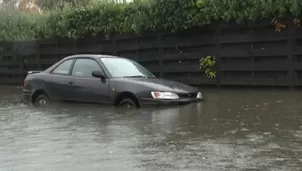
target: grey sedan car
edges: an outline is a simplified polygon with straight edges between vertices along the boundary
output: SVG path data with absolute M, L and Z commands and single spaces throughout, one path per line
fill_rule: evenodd
M 128 108 L 139 108 L 148 105 L 161 105 L 184 104 L 199 102 L 203 100 L 202 93 L 196 88 L 179 82 L 158 78 L 140 64 L 130 59 L 115 56 L 91 54 L 80 54 L 68 56 L 54 64 L 44 71 L 29 71 L 24 81 L 23 96 L 24 101 L 32 104 L 35 106 L 49 105 L 56 101 L 67 101 L 85 103 L 99 103 Z

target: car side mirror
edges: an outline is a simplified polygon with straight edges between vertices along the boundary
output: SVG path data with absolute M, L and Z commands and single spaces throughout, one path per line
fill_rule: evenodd
M 102 80 L 106 78 L 105 77 L 104 74 L 100 71 L 94 71 L 92 72 L 92 76 L 93 76 L 97 78 L 101 78 Z

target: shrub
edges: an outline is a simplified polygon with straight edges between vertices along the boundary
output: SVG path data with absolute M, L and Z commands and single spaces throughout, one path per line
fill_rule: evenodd
M 14 10 L 10 10 L 8 11 L 0 11 L 0 40 L 25 40 L 32 39 L 36 36 L 35 33 L 35 27 L 36 29 L 38 23 L 37 19 L 40 18 L 33 15 L 25 13 L 21 13 L 18 11 Z
M 205 56 L 207 57 L 202 57 L 199 61 L 201 71 L 204 72 L 207 77 L 212 79 L 216 77 L 216 57 L 214 56 L 215 57 L 209 56 Z
M 270 17 L 274 17 L 281 18 L 290 15 L 297 17 L 301 14 L 302 4 L 302 0 L 206 0 L 135 0 L 131 3 L 104 3 L 96 0 L 87 5 L 74 7 L 69 5 L 43 12 L 42 14 L 30 14 L 23 12 L 12 11 L 8 13 L 0 12 L 0 39 L 5 40 L 21 40 L 40 39 L 54 37 L 58 37 L 77 38 L 92 35 L 128 32 L 133 32 L 138 33 L 152 31 L 164 31 L 177 32 L 219 21 L 227 22 L 233 20 L 240 22 L 248 20 L 257 20 Z

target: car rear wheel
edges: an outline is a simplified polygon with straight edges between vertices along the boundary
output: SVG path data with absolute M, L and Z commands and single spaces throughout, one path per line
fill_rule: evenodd
M 137 108 L 138 107 L 134 100 L 130 98 L 126 98 L 126 99 L 121 100 L 118 106 L 121 108 Z
M 39 96 L 35 99 L 34 103 L 34 106 L 38 107 L 42 107 L 50 105 L 50 101 L 48 97 L 46 95 L 42 94 L 38 95 Z

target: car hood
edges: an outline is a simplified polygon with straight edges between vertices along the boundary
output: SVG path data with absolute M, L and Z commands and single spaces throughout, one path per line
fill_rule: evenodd
M 193 93 L 198 92 L 198 89 L 189 85 L 184 84 L 176 81 L 169 80 L 158 78 L 127 78 L 126 80 L 136 84 L 138 84 L 152 89 L 160 91 L 169 91 L 181 93 Z

